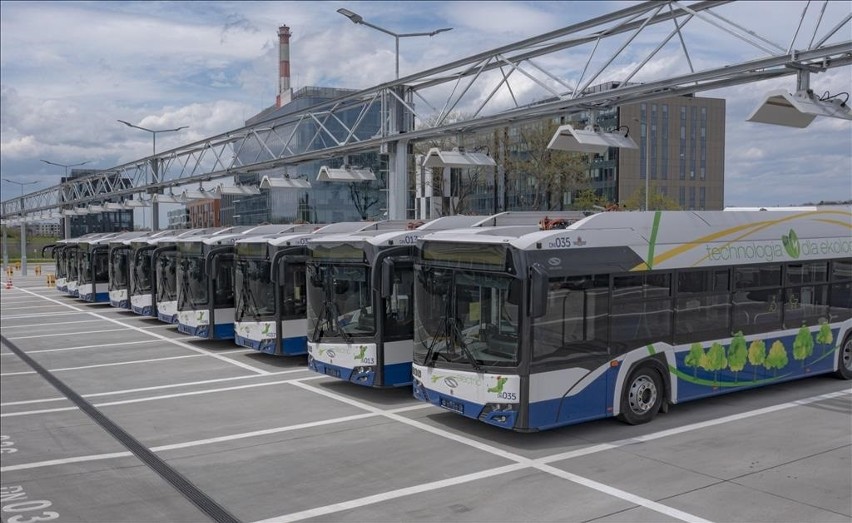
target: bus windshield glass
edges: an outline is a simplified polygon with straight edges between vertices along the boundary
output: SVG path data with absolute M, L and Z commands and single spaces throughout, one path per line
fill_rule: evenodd
M 139 295 L 150 292 L 152 287 L 151 278 L 151 251 L 146 249 L 140 252 L 135 256 L 132 271 L 132 286 L 133 294 Z
M 416 271 L 415 309 L 414 360 L 422 364 L 430 365 L 437 361 L 470 366 L 478 370 L 481 365 L 494 366 L 516 366 L 519 361 L 519 338 L 518 334 L 519 300 L 521 293 L 521 280 L 493 273 L 422 267 Z
M 182 311 L 193 310 L 197 310 L 202 307 L 206 307 L 208 300 L 208 290 L 207 279 L 204 270 L 204 259 L 202 256 L 190 255 L 182 255 L 180 258 L 178 281 L 180 282 L 180 291 L 178 294 L 178 310 Z
M 242 257 L 237 259 L 235 270 L 236 293 L 235 316 L 236 321 L 259 321 L 272 319 L 275 313 L 274 290 L 270 277 L 270 262 L 264 259 Z
M 309 264 L 307 273 L 308 299 L 308 336 L 313 342 L 332 337 L 347 339 L 354 336 L 371 336 L 375 334 L 375 320 L 371 301 L 370 282 L 370 270 L 367 266 L 351 265 Z
M 157 291 L 156 300 L 161 303 L 175 301 L 177 297 L 176 272 L 176 265 L 177 261 L 175 252 L 164 252 L 158 256 L 156 265 Z
M 66 263 L 67 257 L 66 248 L 62 247 L 56 249 L 56 278 L 65 278 L 67 275 L 67 268 Z
M 110 251 L 110 267 L 109 290 L 115 290 L 124 289 L 127 285 L 128 281 L 127 276 L 127 272 L 128 268 L 126 264 L 128 251 L 126 248 L 117 248 Z
M 77 281 L 78 277 L 78 259 L 79 253 L 78 249 L 71 247 L 65 250 L 67 251 L 66 256 L 67 278 L 71 281 Z

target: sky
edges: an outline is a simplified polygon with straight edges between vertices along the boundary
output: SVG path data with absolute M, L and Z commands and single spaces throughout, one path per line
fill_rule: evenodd
M 24 187 L 25 193 L 58 184 L 66 169 L 43 161 L 105 170 L 149 155 L 152 148 L 151 134 L 118 124 L 119 118 L 153 130 L 188 126 L 187 130 L 157 135 L 157 152 L 242 127 L 245 120 L 273 104 L 277 90 L 278 58 L 277 27 L 286 23 L 291 29 L 292 87 L 315 86 L 366 88 L 394 78 L 394 39 L 366 26 L 353 24 L 335 11 L 343 6 L 372 23 L 401 33 L 429 31 L 447 26 L 454 30 L 430 37 L 400 39 L 400 70 L 404 76 L 624 8 L 636 2 L 220 2 L 0 2 L 0 7 L 0 161 L 2 201 L 21 195 L 21 186 L 4 180 L 38 183 Z M 852 122 L 821 117 L 805 130 L 744 122 L 766 92 L 773 89 L 795 90 L 795 76 L 698 94 L 727 99 L 725 159 L 725 206 L 769 206 L 852 199 Z M 787 47 L 808 1 L 760 2 L 738 2 L 718 12 L 772 41 Z M 767 57 L 762 51 L 697 20 L 685 34 L 695 69 Z M 852 66 L 811 75 L 811 85 L 815 92 L 852 93 Z M 677 43 L 633 79 L 640 82 L 647 75 L 683 74 L 686 61 Z M 793 47 L 805 47 L 813 32 L 823 2 L 811 2 Z M 836 25 L 852 8 L 851 2 L 829 2 L 820 29 Z M 640 50 L 650 50 L 658 42 L 638 37 L 622 66 L 614 65 L 613 75 L 640 59 Z M 540 65 L 571 75 L 566 64 L 545 56 Z M 848 22 L 829 43 L 852 39 L 852 28 Z

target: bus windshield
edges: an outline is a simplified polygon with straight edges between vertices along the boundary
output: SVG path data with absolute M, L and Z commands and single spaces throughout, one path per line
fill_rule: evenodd
M 272 319 L 275 313 L 274 290 L 270 277 L 270 262 L 264 259 L 250 258 L 238 258 L 235 267 L 236 296 L 235 317 L 236 321 L 245 321 L 248 317 L 255 321 L 259 321 Z
M 208 300 L 208 292 L 207 279 L 204 270 L 204 259 L 200 256 L 188 256 L 182 255 L 180 261 L 180 265 L 178 269 L 180 272 L 177 279 L 180 283 L 180 291 L 178 294 L 178 310 L 182 311 L 191 310 L 196 310 L 201 307 L 206 307 Z
M 137 253 L 134 259 L 132 278 L 132 289 L 134 294 L 139 295 L 150 292 L 152 287 L 151 276 L 151 251 L 147 249 Z
M 127 272 L 128 272 L 127 259 L 128 250 L 125 248 L 115 248 L 110 253 L 110 267 L 109 290 L 116 290 L 123 289 L 128 285 Z
M 373 336 L 376 330 L 369 283 L 371 270 L 367 267 L 359 265 L 347 265 L 309 264 L 307 273 L 308 287 L 308 336 L 311 341 L 318 341 L 332 337 L 342 338 L 346 340 L 353 336 Z
M 69 281 L 77 281 L 78 277 L 78 259 L 79 251 L 75 248 L 68 248 L 66 258 L 67 276 Z
M 62 247 L 58 247 L 56 251 L 56 278 L 65 278 L 67 274 L 67 270 L 66 261 L 67 259 L 66 248 Z
M 176 269 L 177 260 L 175 252 L 164 252 L 158 256 L 156 268 L 157 288 L 157 302 L 161 303 L 173 301 L 177 300 Z
M 471 366 L 479 371 L 479 365 L 500 366 L 516 366 L 519 361 L 519 338 L 518 334 L 519 298 L 521 294 L 521 280 L 492 273 L 421 267 L 416 271 L 415 292 L 415 307 L 414 360 L 421 364 L 432 365 L 436 360 Z

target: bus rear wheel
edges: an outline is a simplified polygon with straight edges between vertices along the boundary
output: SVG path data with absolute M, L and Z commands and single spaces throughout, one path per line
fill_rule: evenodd
M 839 348 L 838 353 L 838 369 L 836 372 L 837 377 L 847 380 L 852 379 L 852 335 L 848 335 L 845 339 L 843 343 Z
M 659 411 L 662 404 L 664 391 L 661 378 L 658 372 L 647 365 L 643 365 L 632 371 L 622 391 L 621 404 L 621 412 L 618 417 L 619 420 L 628 424 L 635 425 L 646 423 L 652 420 Z

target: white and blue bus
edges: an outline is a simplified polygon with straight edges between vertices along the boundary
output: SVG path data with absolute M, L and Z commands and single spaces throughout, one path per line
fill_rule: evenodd
M 136 314 L 157 318 L 166 323 L 177 324 L 176 255 L 176 239 L 211 233 L 218 229 L 177 230 L 160 231 L 148 237 L 132 241 L 129 257 L 129 279 L 130 309 Z
M 303 355 L 307 353 L 306 339 L 306 289 L 305 264 L 307 257 L 307 242 L 310 238 L 323 235 L 357 231 L 371 226 L 373 222 L 344 222 L 325 226 L 315 225 L 301 225 L 282 235 L 246 238 L 238 240 L 235 245 L 235 343 L 267 354 L 283 356 Z
M 671 404 L 831 372 L 852 379 L 852 208 L 845 206 L 808 211 L 709 211 L 611 212 L 592 215 L 561 230 L 546 230 L 520 235 L 433 234 L 419 239 L 415 283 L 414 394 L 416 398 L 475 419 L 515 431 L 537 431 L 614 415 L 630 424 L 646 423 Z
M 316 372 L 368 387 L 394 387 L 410 385 L 413 326 L 413 263 L 417 238 L 432 231 L 467 227 L 481 221 L 484 217 L 452 216 L 427 222 L 395 221 L 377 222 L 369 228 L 355 233 L 317 237 L 308 241 L 309 256 L 307 270 L 308 366 Z
M 77 292 L 77 297 L 81 300 L 88 302 L 109 302 L 109 250 L 110 242 L 127 238 L 131 238 L 147 234 L 143 232 L 107 233 L 94 239 L 81 240 L 77 242 L 78 273 Z
M 79 242 L 105 236 L 105 233 L 91 233 L 80 237 L 60 240 L 55 244 L 46 246 L 42 252 L 44 256 L 45 249 L 52 249 L 51 255 L 55 259 L 56 265 L 56 270 L 55 287 L 58 291 L 71 296 L 77 297 L 77 284 L 79 268 L 78 245 Z
M 121 235 L 109 241 L 108 262 L 109 282 L 108 289 L 110 305 L 117 308 L 130 309 L 131 277 L 133 252 L 133 242 L 145 242 L 151 238 L 175 232 L 173 231 L 161 231 L 157 232 L 148 232 L 138 236 Z
M 234 297 L 234 243 L 241 238 L 274 234 L 282 234 L 293 228 L 293 224 L 236 227 L 228 228 L 211 234 L 188 238 L 176 239 L 177 253 L 176 282 L 177 288 L 177 317 L 178 331 L 185 334 L 211 339 L 233 339 L 235 307 Z

